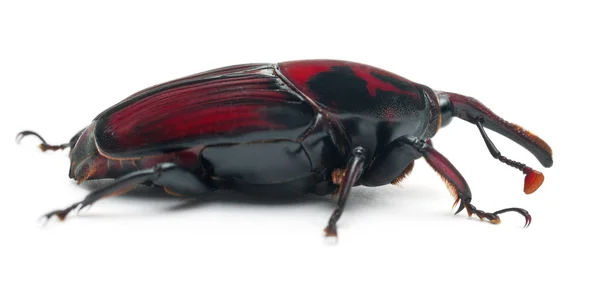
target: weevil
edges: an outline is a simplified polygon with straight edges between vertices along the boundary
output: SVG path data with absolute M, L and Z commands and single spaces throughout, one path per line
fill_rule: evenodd
M 551 147 L 534 134 L 501 118 L 473 97 L 433 89 L 377 67 L 348 61 L 332 60 L 300 60 L 269 64 L 244 64 L 214 69 L 152 86 L 133 94 L 97 115 L 91 123 L 65 144 L 51 145 L 35 132 L 25 131 L 18 134 L 17 141 L 30 134 L 42 140 L 41 150 L 57 150 L 69 148 L 70 166 L 69 177 L 79 181 L 110 178 L 115 180 L 92 192 L 82 200 L 64 209 L 53 211 L 43 216 L 48 219 L 56 215 L 62 221 L 71 210 L 84 208 L 105 197 L 123 194 L 144 183 L 161 188 L 167 193 L 178 196 L 197 197 L 218 190 L 234 190 L 262 196 L 287 196 L 301 194 L 335 195 L 338 202 L 325 228 L 326 236 L 337 236 L 337 225 L 351 190 L 355 186 L 371 187 L 398 183 L 410 173 L 416 159 L 423 158 L 442 177 L 459 207 L 456 214 L 464 210 L 494 224 L 500 223 L 499 214 L 512 211 L 525 216 L 525 227 L 531 223 L 531 215 L 523 208 L 509 208 L 489 213 L 473 207 L 471 190 L 461 174 L 431 143 L 432 137 L 456 117 L 476 125 L 492 157 L 525 173 L 524 190 L 527 195 L 537 190 L 544 181 L 544 175 L 524 164 L 504 157 L 487 136 L 485 128 L 497 132 L 524 147 L 545 167 L 551 167 L 553 163 Z

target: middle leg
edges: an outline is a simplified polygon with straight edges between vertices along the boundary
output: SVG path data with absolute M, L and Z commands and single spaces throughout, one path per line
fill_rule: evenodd
M 358 147 L 353 150 L 353 152 L 347 163 L 347 165 L 339 187 L 339 197 L 336 209 L 335 209 L 330 218 L 325 231 L 327 237 L 337 237 L 337 223 L 342 214 L 351 189 L 361 177 L 365 161 L 365 155 L 363 147 Z

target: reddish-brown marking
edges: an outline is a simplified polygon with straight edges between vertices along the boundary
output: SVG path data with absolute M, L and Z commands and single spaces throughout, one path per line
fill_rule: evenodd
M 267 89 L 274 80 L 271 78 L 251 76 L 245 78 L 231 78 L 175 88 L 141 99 L 109 115 L 103 129 L 101 136 L 110 137 L 111 142 L 105 142 L 100 138 L 100 150 L 109 154 L 115 151 L 121 152 L 157 144 L 196 138 L 208 135 L 227 134 L 233 134 L 239 131 L 249 130 L 256 131 L 285 129 L 285 125 L 277 123 L 265 116 L 264 109 L 272 105 L 283 105 L 290 100 L 290 95 L 279 90 Z
M 456 187 L 444 176 L 438 172 L 436 171 L 446 186 L 446 187 L 453 198 L 455 198 L 459 201 L 458 194 Z M 455 203 L 453 206 L 453 207 L 456 205 L 457 201 L 455 201 Z
M 87 180 L 94 175 L 97 170 L 96 168 L 92 168 L 88 170 L 87 171 L 84 176 L 80 177 L 82 178 L 77 179 L 77 183 L 78 185 Z
M 546 152 L 547 151 L 550 156 L 553 154 L 551 147 L 543 140 L 539 137 L 531 132 L 525 129 L 521 126 L 513 123 L 507 122 L 509 124 L 515 129 L 517 133 L 523 133 L 525 137 L 532 141 L 536 144 L 543 148 Z
M 179 197 L 186 197 L 185 195 L 179 194 L 174 192 L 167 187 L 163 187 L 164 190 L 167 194 Z
M 377 90 L 387 91 L 419 98 L 417 93 L 407 90 L 403 90 L 398 88 L 389 82 L 385 82 L 376 77 L 371 73 L 376 73 L 387 77 L 392 78 L 410 85 L 415 84 L 412 81 L 392 73 L 376 67 L 347 61 L 329 60 L 306 60 L 304 61 L 295 61 L 283 62 L 278 64 L 280 70 L 283 75 L 303 93 L 314 100 L 317 99 L 315 94 L 311 91 L 308 85 L 309 80 L 320 73 L 331 71 L 333 67 L 349 67 L 354 73 L 354 74 L 367 82 L 367 88 L 371 96 L 376 96 Z
M 391 183 L 395 185 L 397 185 L 398 184 L 412 172 L 414 165 L 414 161 L 412 161 L 398 177 L 394 179 Z
M 246 70 L 250 68 L 257 68 L 263 66 L 268 66 L 268 64 L 242 64 L 240 65 L 236 65 L 219 68 L 206 71 L 187 76 L 173 80 L 169 81 L 144 89 L 133 94 L 127 97 L 125 100 L 141 95 L 145 95 L 149 91 L 153 89 L 160 88 L 179 83 L 186 81 L 193 80 L 198 78 L 209 77 L 213 77 L 231 73 L 240 72 Z
M 108 166 L 106 157 L 99 156 L 93 157 L 91 156 L 79 163 L 76 163 L 76 167 L 74 173 L 74 178 L 78 181 L 78 185 L 79 184 L 87 180 L 92 179 L 102 178 L 108 175 Z
M 338 185 L 340 185 L 346 173 L 346 169 L 339 168 L 332 171 L 332 183 Z
M 437 172 L 445 183 L 449 191 L 454 198 L 458 198 L 459 194 L 459 191 L 465 191 L 468 187 L 465 180 L 448 160 L 432 148 L 430 150 L 426 151 L 424 155 L 428 164 Z

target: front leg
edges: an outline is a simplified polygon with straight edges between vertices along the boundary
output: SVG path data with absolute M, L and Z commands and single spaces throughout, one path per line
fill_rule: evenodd
M 510 211 L 519 213 L 524 216 L 526 220 L 525 227 L 529 226 L 531 222 L 531 217 L 526 210 L 519 208 L 509 208 L 497 211 L 493 213 L 489 213 L 479 210 L 471 204 L 472 195 L 469 186 L 458 170 L 440 153 L 427 143 L 420 141 L 415 141 L 414 145 L 417 150 L 422 153 L 429 165 L 441 176 L 456 199 L 455 202 L 455 206 L 460 200 L 460 204 L 456 214 L 460 213 L 465 207 L 470 217 L 474 213 L 481 219 L 488 219 L 492 224 L 500 224 L 500 219 L 498 215 Z
M 364 149 L 362 147 L 358 147 L 353 150 L 352 155 L 348 161 L 346 169 L 340 184 L 339 197 L 337 207 L 332 214 L 328 223 L 328 225 L 325 229 L 326 236 L 331 237 L 337 237 L 337 229 L 336 225 L 343 212 L 350 190 L 362 175 L 365 159 Z

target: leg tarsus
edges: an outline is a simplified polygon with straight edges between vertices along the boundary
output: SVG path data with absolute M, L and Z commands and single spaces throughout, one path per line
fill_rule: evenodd
M 42 136 L 35 132 L 26 130 L 21 132 L 17 134 L 16 138 L 16 142 L 19 143 L 26 136 L 35 136 L 43 142 L 39 146 L 39 148 L 44 152 L 49 150 L 53 151 L 62 150 L 67 148 L 71 146 L 70 143 L 66 143 L 58 145 L 49 145 Z
M 512 207 L 514 208 L 508 208 L 496 211 L 492 214 L 497 215 L 502 214 L 508 212 L 516 212 L 522 215 L 526 220 L 524 227 L 526 228 L 527 227 L 531 224 L 532 218 L 528 211 L 524 209 L 520 208 L 516 208 Z
M 337 237 L 337 228 L 336 224 L 339 219 L 340 219 L 342 212 L 341 208 L 336 208 L 332 214 L 329 221 L 328 220 L 328 225 L 325 229 L 326 237 Z
M 82 202 L 78 202 L 64 209 L 60 210 L 55 210 L 48 213 L 43 216 L 41 216 L 47 220 L 48 220 L 52 217 L 55 216 L 61 221 L 65 220 L 67 215 L 73 210 L 78 208 L 79 207 L 84 208 L 84 204 L 83 200 Z
M 519 208 L 508 208 L 496 211 L 497 212 L 490 213 L 480 210 L 479 210 L 469 202 L 464 202 L 461 200 L 460 206 L 462 207 L 454 214 L 458 214 L 463 208 L 467 208 L 466 209 L 470 218 L 474 213 L 481 220 L 486 219 L 493 224 L 500 224 L 501 220 L 498 215 L 508 212 L 516 212 L 520 214 L 525 218 L 526 222 L 524 228 L 528 227 L 531 223 L 532 218 L 530 214 L 525 209 Z

